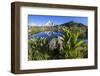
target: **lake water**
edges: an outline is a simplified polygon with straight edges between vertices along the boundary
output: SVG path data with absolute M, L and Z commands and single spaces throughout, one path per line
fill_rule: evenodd
M 33 37 L 38 38 L 42 37 L 47 38 L 49 42 L 53 39 L 51 38 L 58 38 L 56 37 L 64 35 L 60 32 L 55 32 L 47 31 L 45 32 L 40 32 L 31 36 L 31 39 Z M 86 38 L 84 41 L 85 44 L 88 44 L 88 40 Z
M 48 41 L 51 41 L 53 37 L 54 38 L 58 38 L 56 37 L 64 35 L 60 32 L 54 32 L 49 31 L 45 32 L 41 32 L 33 35 L 31 36 L 34 37 L 38 38 L 43 37 L 48 39 Z

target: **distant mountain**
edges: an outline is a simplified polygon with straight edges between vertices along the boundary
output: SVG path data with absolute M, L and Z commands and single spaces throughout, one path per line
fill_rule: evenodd
M 43 24 L 43 26 L 55 26 L 55 24 L 49 20 L 47 23 Z
M 87 39 L 88 37 L 88 26 L 81 23 L 73 22 L 75 21 L 69 21 L 71 22 L 67 22 L 65 23 L 60 25 L 60 26 L 64 26 L 69 28 L 74 32 L 78 32 L 76 31 L 81 30 L 83 32 L 80 37 L 82 39 Z
M 73 22 L 75 21 L 69 21 L 71 22 L 67 22 L 63 24 L 61 24 L 61 26 L 72 27 L 83 27 L 87 29 L 87 26 L 81 23 Z

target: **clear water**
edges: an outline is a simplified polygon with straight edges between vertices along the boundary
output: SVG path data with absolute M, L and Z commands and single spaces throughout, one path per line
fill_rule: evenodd
M 48 31 L 46 32 L 42 32 L 32 35 L 32 37 L 38 38 L 43 37 L 48 39 L 48 41 L 51 41 L 53 37 L 54 38 L 58 38 L 56 37 L 64 35 L 60 32 L 54 32 Z
M 32 39 L 33 37 L 38 38 L 42 37 L 47 38 L 49 42 L 54 38 L 56 38 L 63 35 L 61 32 L 57 32 L 48 31 L 44 32 L 40 32 L 31 36 Z M 88 44 L 88 40 L 86 38 L 84 41 L 85 44 Z

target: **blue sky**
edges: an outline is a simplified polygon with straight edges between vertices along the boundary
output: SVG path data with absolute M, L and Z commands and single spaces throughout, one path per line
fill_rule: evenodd
M 68 16 L 56 16 L 42 15 L 28 15 L 28 25 L 37 24 L 38 25 L 42 25 L 48 22 L 49 20 L 55 24 L 57 24 L 57 25 L 65 23 L 70 21 L 74 21 L 79 23 L 83 23 L 84 25 L 88 25 L 88 18 L 86 17 L 82 17 Z

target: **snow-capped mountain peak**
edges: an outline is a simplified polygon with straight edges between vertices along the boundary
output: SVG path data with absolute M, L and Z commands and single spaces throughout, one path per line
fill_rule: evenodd
M 45 24 L 43 25 L 45 26 L 54 26 L 53 22 L 51 22 L 50 20 Z

